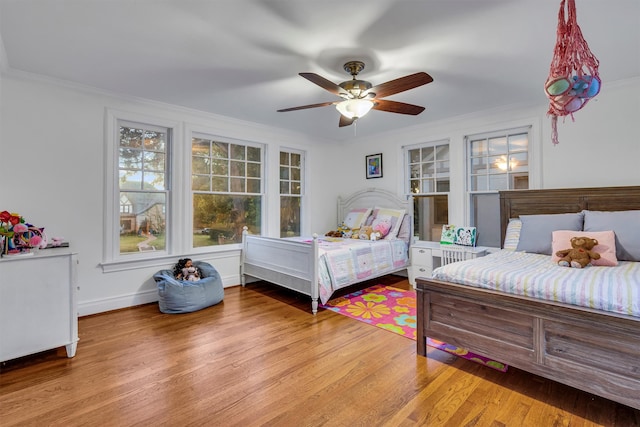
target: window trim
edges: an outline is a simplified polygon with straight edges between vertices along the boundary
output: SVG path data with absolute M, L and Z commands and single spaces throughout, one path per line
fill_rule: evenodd
M 176 166 L 176 152 L 180 151 L 175 149 L 182 134 L 182 125 L 177 120 L 106 108 L 105 113 L 105 131 L 104 156 L 105 160 L 104 183 L 103 252 L 101 265 L 104 272 L 126 270 L 148 265 L 166 265 L 161 260 L 172 257 L 172 237 L 175 233 L 175 225 L 171 225 L 176 221 L 172 214 L 174 203 L 172 195 L 174 189 L 172 171 Z M 120 212 L 120 190 L 118 185 L 119 133 L 119 127 L 121 123 L 135 125 L 140 124 L 167 129 L 169 137 L 167 143 L 167 188 L 167 204 L 166 208 L 168 221 L 166 229 L 166 236 L 167 242 L 165 250 L 135 253 L 123 255 L 119 252 Z

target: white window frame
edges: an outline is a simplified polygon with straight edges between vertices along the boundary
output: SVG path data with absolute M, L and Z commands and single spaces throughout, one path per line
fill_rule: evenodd
M 191 183 L 192 173 L 192 138 L 199 138 L 208 139 L 224 143 L 255 147 L 261 148 L 261 173 L 262 173 L 260 186 L 261 210 L 261 234 L 266 235 L 265 225 L 266 226 L 267 199 L 266 195 L 267 167 L 267 146 L 263 143 L 220 136 L 213 132 L 201 129 L 187 129 L 186 145 L 188 151 L 185 155 L 185 160 L 183 168 L 185 170 L 184 177 L 185 181 L 183 203 L 183 209 L 184 217 L 189 225 L 185 233 L 187 236 L 184 243 L 190 253 L 196 253 L 228 250 L 233 249 L 238 251 L 241 247 L 241 243 L 231 244 L 204 246 L 195 248 L 193 245 L 193 191 Z M 220 193 L 216 192 L 216 194 L 243 195 L 255 195 L 255 193 Z
M 307 180 L 306 173 L 306 151 L 287 147 L 280 147 L 278 154 L 278 219 L 278 223 L 280 223 L 280 216 L 281 212 L 280 199 L 282 195 L 280 192 L 280 177 L 279 173 L 280 161 L 280 153 L 285 152 L 291 154 L 296 154 L 300 155 L 300 183 L 301 187 L 299 196 L 300 198 L 300 235 L 304 234 L 306 223 L 306 206 L 307 202 L 306 191 L 306 184 Z M 280 226 L 278 226 L 278 235 L 281 234 Z M 286 194 L 288 196 L 296 197 L 298 195 Z

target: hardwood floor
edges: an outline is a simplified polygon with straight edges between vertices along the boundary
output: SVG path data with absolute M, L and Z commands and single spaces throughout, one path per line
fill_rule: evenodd
M 312 316 L 308 298 L 260 283 L 226 289 L 224 303 L 191 314 L 173 315 L 159 313 L 156 303 L 82 318 L 79 322 L 80 340 L 75 358 L 67 359 L 63 348 L 4 363 L 0 368 L 0 422 L 1 426 L 201 426 L 538 426 L 640 426 L 639 411 L 512 368 L 505 374 L 430 348 L 427 358 L 416 355 L 415 341 L 326 310 Z M 375 282 L 408 288 L 406 279 L 391 275 Z

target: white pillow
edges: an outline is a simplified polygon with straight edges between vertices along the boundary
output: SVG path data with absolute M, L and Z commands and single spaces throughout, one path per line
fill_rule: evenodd
M 359 209 L 352 209 L 346 216 L 344 220 L 344 225 L 350 229 L 359 229 L 365 222 L 371 213 L 371 208 L 363 208 Z

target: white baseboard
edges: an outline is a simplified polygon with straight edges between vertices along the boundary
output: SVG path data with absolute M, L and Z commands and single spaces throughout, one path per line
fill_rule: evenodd
M 157 302 L 158 298 L 157 290 L 156 288 L 139 292 L 134 294 L 122 295 L 90 301 L 78 301 L 78 314 L 80 317 L 125 308 L 131 307 L 139 305 Z M 238 275 L 233 277 L 222 278 L 224 288 L 237 285 L 241 282 Z

